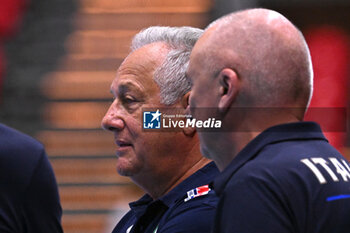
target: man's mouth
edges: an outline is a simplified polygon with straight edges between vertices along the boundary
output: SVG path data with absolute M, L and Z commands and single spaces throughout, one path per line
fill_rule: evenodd
M 131 147 L 134 146 L 130 143 L 123 140 L 117 140 L 116 143 L 117 144 L 119 148 Z

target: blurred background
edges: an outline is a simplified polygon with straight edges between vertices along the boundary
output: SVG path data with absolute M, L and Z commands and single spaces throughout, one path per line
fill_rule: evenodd
M 162 0 L 1 0 L 0 9 L 0 122 L 8 125 L 35 137 L 44 144 L 57 177 L 63 210 L 63 226 L 66 233 L 85 233 L 110 232 L 119 219 L 128 209 L 128 202 L 135 200 L 142 195 L 142 191 L 131 183 L 129 179 L 118 175 L 115 170 L 114 144 L 112 134 L 101 130 L 100 122 L 111 101 L 110 84 L 114 78 L 116 70 L 128 52 L 131 38 L 141 29 L 153 25 L 182 26 L 186 25 L 203 28 L 211 21 L 223 15 L 236 10 L 255 7 L 269 8 L 281 12 L 302 30 L 309 44 L 313 61 L 315 76 L 315 91 L 311 106 L 317 108 L 329 108 L 329 112 L 323 110 L 317 114 L 328 122 L 323 126 L 331 143 L 349 159 L 350 155 L 349 114 L 349 110 L 350 58 L 349 54 L 350 46 L 350 0 L 344 0 Z M 338 108 L 342 111 L 331 111 Z M 311 113 L 308 120 L 314 117 Z

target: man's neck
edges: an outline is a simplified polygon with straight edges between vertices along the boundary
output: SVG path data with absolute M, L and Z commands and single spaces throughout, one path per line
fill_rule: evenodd
M 241 129 L 234 130 L 230 133 L 225 135 L 220 139 L 218 139 L 218 146 L 214 152 L 215 156 L 213 156 L 214 160 L 220 171 L 224 170 L 245 146 L 256 137 L 265 130 L 271 127 L 276 125 L 301 121 L 293 115 L 282 115 L 285 117 L 271 116 L 266 117 L 256 116 L 249 119 L 245 119 L 240 125 Z
M 206 165 L 212 161 L 203 157 L 200 157 L 198 161 L 197 161 L 191 166 L 187 169 L 184 170 L 176 176 L 170 177 L 172 178 L 167 181 L 169 182 L 161 182 L 163 183 L 158 182 L 154 179 L 152 184 L 148 187 L 142 187 L 154 200 L 158 199 L 163 196 L 165 195 L 193 174 Z
M 164 168 L 156 173 L 152 170 L 147 174 L 143 173 L 142 176 L 135 177 L 131 177 L 133 181 L 137 184 L 147 193 L 155 200 L 165 195 L 190 176 L 206 165 L 212 161 L 210 159 L 204 158 L 200 152 L 199 141 L 196 137 L 195 142 L 185 143 L 170 155 L 168 155 L 171 159 L 167 161 Z
M 194 165 L 187 170 L 175 180 L 174 181 L 164 192 L 162 195 L 162 196 L 169 192 L 193 174 L 206 165 L 212 161 L 206 158 L 202 157 L 195 163 Z

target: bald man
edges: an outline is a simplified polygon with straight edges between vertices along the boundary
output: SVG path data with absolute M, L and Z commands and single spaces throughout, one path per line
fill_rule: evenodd
M 190 107 L 194 117 L 203 119 L 210 118 L 213 114 L 222 121 L 222 132 L 207 132 L 203 130 L 199 132 L 202 153 L 207 157 L 213 159 L 222 172 L 215 181 L 213 186 L 220 199 L 216 215 L 214 232 L 247 233 L 257 232 L 262 233 L 341 233 L 350 232 L 350 167 L 346 159 L 328 143 L 318 124 L 311 122 L 303 122 L 303 117 L 311 98 L 313 85 L 313 73 L 308 47 L 300 31 L 282 15 L 274 11 L 263 9 L 250 9 L 225 16 L 212 23 L 198 41 L 192 51 L 187 75 L 194 84 L 190 98 Z

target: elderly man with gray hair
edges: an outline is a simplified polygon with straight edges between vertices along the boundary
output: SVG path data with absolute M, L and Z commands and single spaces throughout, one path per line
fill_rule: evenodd
M 133 39 L 131 47 L 132 51 L 125 59 L 119 68 L 116 77 L 112 83 L 111 88 L 114 99 L 102 122 L 103 128 L 113 132 L 116 144 L 117 170 L 119 174 L 130 177 L 132 181 L 142 188 L 146 193 L 141 199 L 130 204 L 131 209 L 116 226 L 112 233 L 139 232 L 149 233 L 158 232 L 168 233 L 181 232 L 210 232 L 217 202 L 217 197 L 210 189 L 207 184 L 211 182 L 218 173 L 215 164 L 201 155 L 199 147 L 199 141 L 194 128 L 188 127 L 179 128 L 169 131 L 162 131 L 160 125 L 160 118 L 170 111 L 174 110 L 181 116 L 185 116 L 191 84 L 185 75 L 192 48 L 201 34 L 202 30 L 189 27 L 150 27 L 137 34 Z

